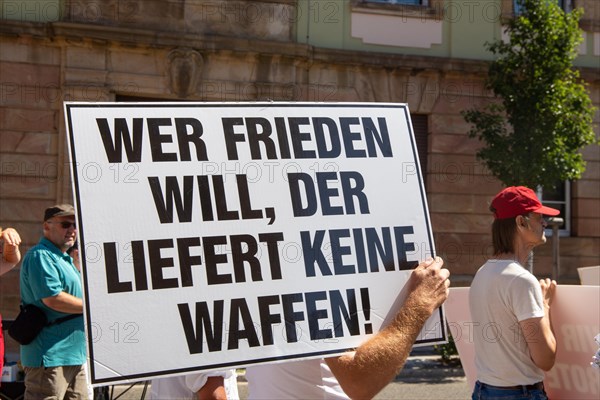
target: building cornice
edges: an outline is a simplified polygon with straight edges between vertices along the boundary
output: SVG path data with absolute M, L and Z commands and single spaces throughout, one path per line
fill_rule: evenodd
M 321 48 L 299 43 L 242 38 L 233 36 L 207 35 L 114 26 L 61 22 L 43 23 L 3 20 L 0 26 L 0 36 L 17 37 L 29 37 L 40 40 L 44 39 L 57 42 L 62 39 L 70 42 L 87 41 L 96 45 L 103 43 L 130 48 L 135 47 L 143 48 L 168 49 L 183 47 L 197 50 L 207 54 L 225 51 L 237 53 L 272 55 L 298 59 L 298 61 L 310 64 L 321 63 L 390 69 L 399 71 L 406 70 L 413 74 L 423 71 L 458 72 L 478 75 L 487 73 L 489 61 L 376 52 Z M 589 82 L 597 82 L 600 78 L 600 73 L 596 68 L 579 68 L 583 79 Z

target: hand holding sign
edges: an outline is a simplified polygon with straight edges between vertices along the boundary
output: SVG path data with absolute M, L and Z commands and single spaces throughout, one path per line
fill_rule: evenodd
M 539 280 L 542 291 L 544 298 L 544 304 L 547 308 L 551 305 L 556 291 L 557 282 L 548 278 Z
M 406 301 L 407 305 L 422 310 L 429 315 L 443 303 L 448 298 L 450 282 L 449 277 L 450 273 L 448 269 L 442 268 L 443 262 L 442 258 L 437 257 L 434 259 L 429 259 L 419 264 L 412 273 L 407 285 L 411 291 Z
M 442 258 L 437 257 L 419 264 L 412 273 L 406 286 L 409 291 L 407 298 L 391 323 L 359 347 L 353 352 L 338 357 L 326 359 L 328 364 L 346 394 L 351 398 L 372 398 L 395 377 L 404 364 L 412 348 L 412 344 L 415 340 L 425 322 L 432 314 L 446 299 L 449 293 L 449 271 L 442 268 L 443 262 Z

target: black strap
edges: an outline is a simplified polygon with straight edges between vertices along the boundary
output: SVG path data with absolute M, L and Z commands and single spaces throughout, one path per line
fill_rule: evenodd
M 68 320 L 73 319 L 84 315 L 82 314 L 72 314 L 67 316 L 59 318 L 53 321 L 46 324 L 46 326 L 50 326 L 54 325 L 59 324 Z

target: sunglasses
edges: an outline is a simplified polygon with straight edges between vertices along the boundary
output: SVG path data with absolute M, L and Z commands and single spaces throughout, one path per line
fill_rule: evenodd
M 63 229 L 68 229 L 72 226 L 75 230 L 76 228 L 76 224 L 75 222 L 65 221 L 46 221 L 49 223 L 56 223 L 60 224 Z

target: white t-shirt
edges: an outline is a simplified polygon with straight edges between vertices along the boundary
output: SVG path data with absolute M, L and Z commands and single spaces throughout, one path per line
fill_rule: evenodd
M 349 399 L 330 370 L 324 359 L 314 359 L 271 364 L 251 366 L 246 369 L 246 375 L 249 393 L 248 400 L 271 400 L 292 399 L 315 400 L 345 400 Z
M 519 325 L 519 321 L 544 316 L 543 297 L 539 281 L 527 270 L 515 261 L 493 259 L 485 263 L 476 273 L 469 292 L 469 301 L 473 325 L 473 337 L 475 348 L 475 362 L 478 380 L 489 385 L 503 386 L 527 385 L 542 381 L 544 377 L 543 370 L 536 366 L 531 358 L 524 334 Z
M 228 400 L 239 400 L 237 384 L 237 376 L 235 370 L 216 371 L 207 373 L 198 373 L 190 375 L 153 379 L 151 383 L 151 388 L 149 398 L 152 400 L 197 400 L 196 393 L 206 384 L 208 377 L 220 376 L 224 378 L 224 386 Z

